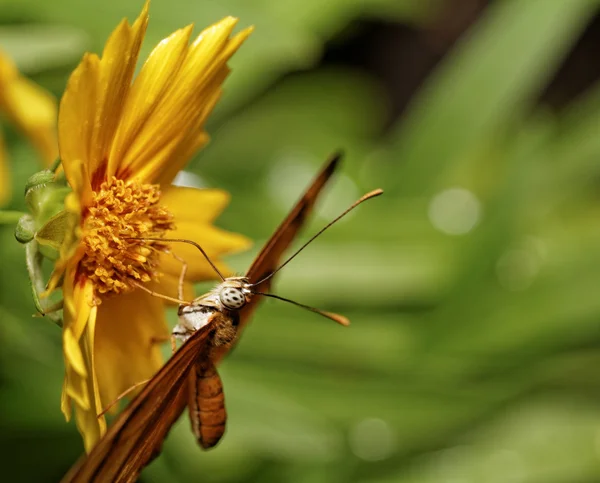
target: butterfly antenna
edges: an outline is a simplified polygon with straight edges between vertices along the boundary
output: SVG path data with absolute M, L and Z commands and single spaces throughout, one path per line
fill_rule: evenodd
M 250 292 L 255 295 L 259 295 L 272 298 L 293 304 L 300 307 L 316 313 L 336 322 L 344 326 L 349 326 L 351 322 L 347 318 L 341 315 L 334 313 L 318 309 L 317 308 L 302 304 L 292 300 L 276 295 L 267 293 L 259 292 Z
M 330 227 L 362 203 L 370 199 L 378 196 L 382 194 L 384 190 L 376 189 L 364 195 L 338 216 L 330 222 L 305 243 L 281 265 L 268 275 L 259 281 L 249 286 L 257 286 L 274 276 L 278 272 L 290 262 L 313 241 Z M 318 310 L 310 307 L 302 306 L 305 307 L 318 312 Z M 291 301 L 287 300 L 290 302 L 295 303 Z
M 195 247 L 199 250 L 221 280 L 221 281 L 225 281 L 226 279 L 209 257 L 202 247 L 197 243 L 191 240 L 186 239 L 174 238 L 134 237 L 130 237 L 130 239 L 148 240 L 152 241 L 169 242 L 175 242 L 186 243 L 191 245 Z

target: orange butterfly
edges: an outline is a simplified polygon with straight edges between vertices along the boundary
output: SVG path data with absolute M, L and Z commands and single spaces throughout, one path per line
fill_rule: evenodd
M 268 293 L 273 275 L 290 261 L 322 232 L 363 201 L 383 193 L 380 189 L 365 195 L 308 241 L 283 264 L 279 265 L 283 253 L 292 243 L 312 209 L 321 191 L 337 167 L 341 155 L 335 155 L 324 167 L 292 210 L 261 251 L 244 277 L 224 278 L 214 266 L 222 281 L 217 287 L 187 305 L 179 305 L 179 322 L 173 330 L 173 336 L 184 343 L 115 420 L 105 435 L 87 456 L 82 457 L 64 478 L 62 482 L 134 482 L 141 470 L 158 455 L 167 433 L 188 405 L 193 431 L 200 445 L 206 449 L 218 443 L 225 430 L 226 415 L 222 383 L 215 366 L 230 349 L 256 306 L 260 295 L 287 301 L 323 315 L 344 325 L 349 323 L 345 317 L 317 309 Z M 198 247 L 208 261 L 212 264 L 200 246 L 191 241 L 185 241 Z

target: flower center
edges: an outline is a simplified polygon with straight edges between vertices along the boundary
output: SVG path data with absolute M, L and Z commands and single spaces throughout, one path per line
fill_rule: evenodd
M 144 283 L 158 278 L 159 274 L 157 270 L 160 252 L 167 252 L 167 245 L 161 242 L 138 239 L 142 237 L 158 238 L 163 237 L 167 231 L 174 229 L 172 214 L 158 204 L 161 193 L 158 185 L 142 184 L 136 181 L 124 181 L 113 177 L 102 183 L 99 190 L 93 192 L 93 201 L 84 217 L 82 242 L 85 249 L 85 253 L 80 263 L 80 268 L 88 279 L 93 280 L 98 294 L 121 293 L 133 290 L 138 283 Z

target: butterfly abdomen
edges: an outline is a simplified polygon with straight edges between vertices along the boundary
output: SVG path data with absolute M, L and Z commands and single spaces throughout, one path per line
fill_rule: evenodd
M 190 418 L 193 431 L 200 445 L 205 449 L 215 446 L 224 434 L 227 415 L 226 413 L 222 383 L 220 377 L 212 363 L 204 361 L 197 364 L 190 373 L 189 388 L 190 393 L 189 404 Z

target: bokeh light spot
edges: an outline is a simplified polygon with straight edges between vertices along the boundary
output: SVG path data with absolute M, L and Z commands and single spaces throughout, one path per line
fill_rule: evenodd
M 482 212 L 481 204 L 477 197 L 470 191 L 463 188 L 456 187 L 447 189 L 434 196 L 430 203 L 428 212 L 429 218 L 432 224 L 437 230 L 450 235 L 462 235 L 467 233 L 473 229 L 480 220 Z
M 541 243 L 532 237 L 529 237 L 517 246 L 506 251 L 497 262 L 496 267 L 496 272 L 500 285 L 504 288 L 510 291 L 523 291 L 530 287 L 538 273 L 541 267 L 545 250 Z
M 379 461 L 390 457 L 396 448 L 396 438 L 394 432 L 388 423 L 378 418 L 367 418 L 357 423 L 351 430 L 349 436 L 349 442 L 352 452 L 358 457 L 367 461 Z

